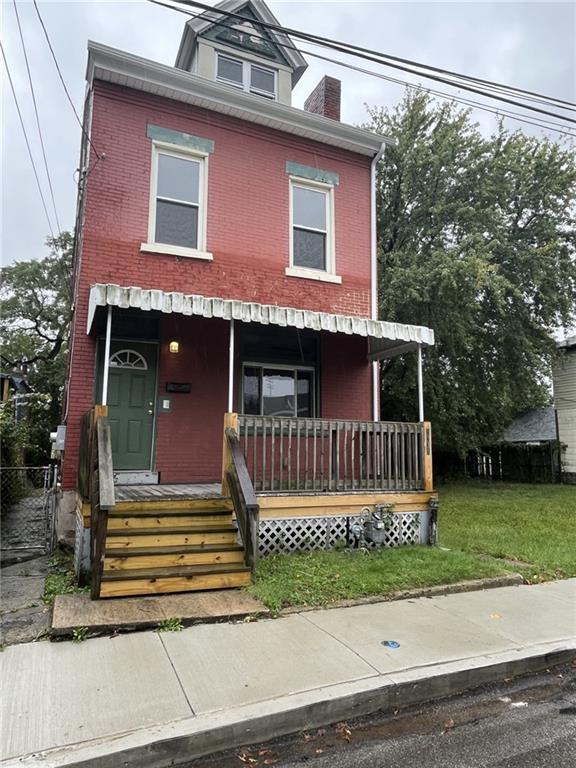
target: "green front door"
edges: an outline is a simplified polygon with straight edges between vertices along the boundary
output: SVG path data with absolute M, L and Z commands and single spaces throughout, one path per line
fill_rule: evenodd
M 112 436 L 113 466 L 115 470 L 150 470 L 152 466 L 152 455 L 155 413 L 156 387 L 157 345 L 143 342 L 113 340 L 111 344 L 107 404 Z M 102 383 L 102 366 L 100 366 L 100 374 L 98 378 L 97 402 L 99 402 Z

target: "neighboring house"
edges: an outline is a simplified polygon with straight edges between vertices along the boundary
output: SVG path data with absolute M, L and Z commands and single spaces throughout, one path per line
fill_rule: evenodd
M 25 377 L 21 375 L 13 373 L 0 373 L 0 381 L 1 403 L 7 403 L 12 400 L 14 419 L 17 422 L 24 418 L 26 414 L 27 405 L 23 396 L 33 392 Z
M 556 415 L 554 407 L 547 407 L 539 409 L 533 409 L 519 417 L 505 430 L 503 437 L 504 443 L 535 445 L 558 441 L 556 419 Z
M 555 407 L 546 407 L 529 411 L 517 418 L 505 431 L 499 445 L 485 452 L 490 461 L 491 477 L 498 477 L 502 480 L 533 483 L 537 482 L 552 483 L 559 482 L 561 453 L 558 441 Z
M 292 90 L 306 69 L 306 62 L 286 36 L 217 13 L 240 12 L 245 18 L 279 24 L 263 2 L 224 0 L 215 11 L 187 22 L 174 68 L 89 42 L 85 136 L 82 149 L 75 269 L 74 317 L 66 398 L 66 436 L 62 484 L 70 507 L 77 491 L 101 511 L 92 517 L 93 595 L 102 596 L 188 590 L 245 584 L 256 552 L 287 551 L 307 546 L 325 546 L 348 535 L 350 517 L 381 503 L 393 504 L 396 515 L 386 521 L 390 542 L 407 543 L 426 539 L 425 518 L 432 497 L 430 426 L 422 420 L 421 349 L 435 342 L 431 329 L 377 320 L 375 172 L 388 138 L 340 122 L 340 82 L 325 76 L 300 110 L 291 106 Z M 412 424 L 379 423 L 379 360 L 408 352 L 419 355 L 419 422 Z M 115 475 L 114 510 L 103 516 L 103 487 L 111 465 L 94 474 L 95 423 L 101 423 L 103 453 L 107 422 L 111 426 L 113 471 Z M 78 526 L 79 550 L 86 545 L 91 506 L 83 501 Z M 238 546 L 231 511 L 243 532 Z M 89 482 L 100 477 L 100 491 Z
M 1 401 L 6 402 L 15 396 L 28 394 L 32 391 L 30 386 L 27 381 L 23 376 L 13 373 L 0 373 Z
M 565 448 L 562 454 L 562 482 L 576 483 L 576 334 L 558 343 L 557 347 L 565 352 L 554 368 L 553 377 L 554 402 L 557 414 L 558 430 L 558 439 Z

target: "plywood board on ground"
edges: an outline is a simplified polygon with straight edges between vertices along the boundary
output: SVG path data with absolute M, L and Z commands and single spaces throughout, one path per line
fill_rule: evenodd
M 243 590 L 214 591 L 171 595 L 121 598 L 110 598 L 104 601 L 93 600 L 87 595 L 59 595 L 55 600 L 52 623 L 52 635 L 70 635 L 72 630 L 79 626 L 86 626 L 89 632 L 102 632 L 120 630 L 154 628 L 162 621 L 172 618 L 179 618 L 183 624 L 192 624 L 224 621 L 258 615 L 265 616 L 269 613 L 264 605 Z

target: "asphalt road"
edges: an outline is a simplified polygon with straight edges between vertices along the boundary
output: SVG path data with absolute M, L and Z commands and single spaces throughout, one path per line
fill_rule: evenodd
M 330 726 L 323 729 L 190 762 L 185 768 L 262 768 L 273 765 L 277 768 L 359 768 L 576 768 L 576 663 L 538 676 L 485 687 L 479 691 L 410 710 Z

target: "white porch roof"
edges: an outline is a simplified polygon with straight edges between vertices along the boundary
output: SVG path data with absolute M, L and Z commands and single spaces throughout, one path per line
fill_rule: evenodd
M 369 358 L 375 360 L 395 356 L 422 346 L 432 346 L 434 342 L 434 331 L 427 327 L 388 322 L 361 317 L 335 314 L 235 300 L 136 287 L 125 287 L 114 284 L 96 284 L 91 286 L 87 324 L 87 333 L 91 332 L 97 308 L 109 306 L 124 309 L 136 309 L 210 318 L 218 318 L 243 322 L 345 334 L 366 337 L 369 342 Z

